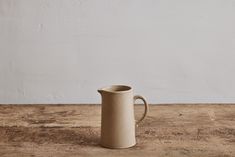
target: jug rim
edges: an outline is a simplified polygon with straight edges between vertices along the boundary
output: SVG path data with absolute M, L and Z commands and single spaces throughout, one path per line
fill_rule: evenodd
M 123 93 L 130 92 L 132 89 L 132 87 L 125 85 L 109 85 L 111 86 L 106 86 L 102 88 L 98 89 L 98 92 L 102 92 L 115 93 Z

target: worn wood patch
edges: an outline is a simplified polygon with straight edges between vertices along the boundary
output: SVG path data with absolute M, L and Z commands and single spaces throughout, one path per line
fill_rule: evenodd
M 101 109 L 100 105 L 0 105 L 0 157 L 59 157 L 96 156 L 100 157 L 111 156 L 129 156 L 180 157 L 200 157 L 204 156 L 211 157 L 235 157 L 235 105 L 230 104 L 222 105 L 224 104 L 211 105 L 207 104 L 185 105 L 160 105 L 150 106 L 150 111 L 147 118 L 136 130 L 137 140 L 137 145 L 128 149 L 108 149 L 100 147 L 99 143 L 100 135 L 100 114 Z M 143 106 L 136 106 L 135 109 L 137 119 L 143 113 Z

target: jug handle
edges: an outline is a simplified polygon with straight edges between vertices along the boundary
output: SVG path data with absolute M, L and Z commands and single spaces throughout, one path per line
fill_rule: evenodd
M 149 109 L 149 106 L 145 98 L 139 95 L 135 95 L 133 99 L 134 99 L 134 102 L 138 99 L 142 100 L 144 102 L 145 108 L 144 113 L 140 119 L 136 122 L 136 124 L 137 128 L 139 124 L 142 120 L 143 121 L 147 114 Z

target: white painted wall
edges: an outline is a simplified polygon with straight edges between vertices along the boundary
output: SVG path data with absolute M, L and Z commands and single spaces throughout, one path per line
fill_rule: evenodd
M 230 0 L 0 0 L 0 103 L 100 103 L 100 97 L 95 89 L 110 84 L 128 84 L 133 86 L 136 93 L 144 95 L 152 103 L 170 103 L 219 102 L 235 102 L 235 0 Z

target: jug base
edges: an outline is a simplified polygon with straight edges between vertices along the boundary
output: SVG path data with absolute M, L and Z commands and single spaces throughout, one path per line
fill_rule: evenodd
M 113 146 L 103 145 L 101 142 L 100 144 L 101 146 L 105 148 L 114 149 L 125 149 L 133 147 L 137 144 L 135 142 L 134 144 L 127 146 L 119 146 L 115 147 L 117 146 Z

